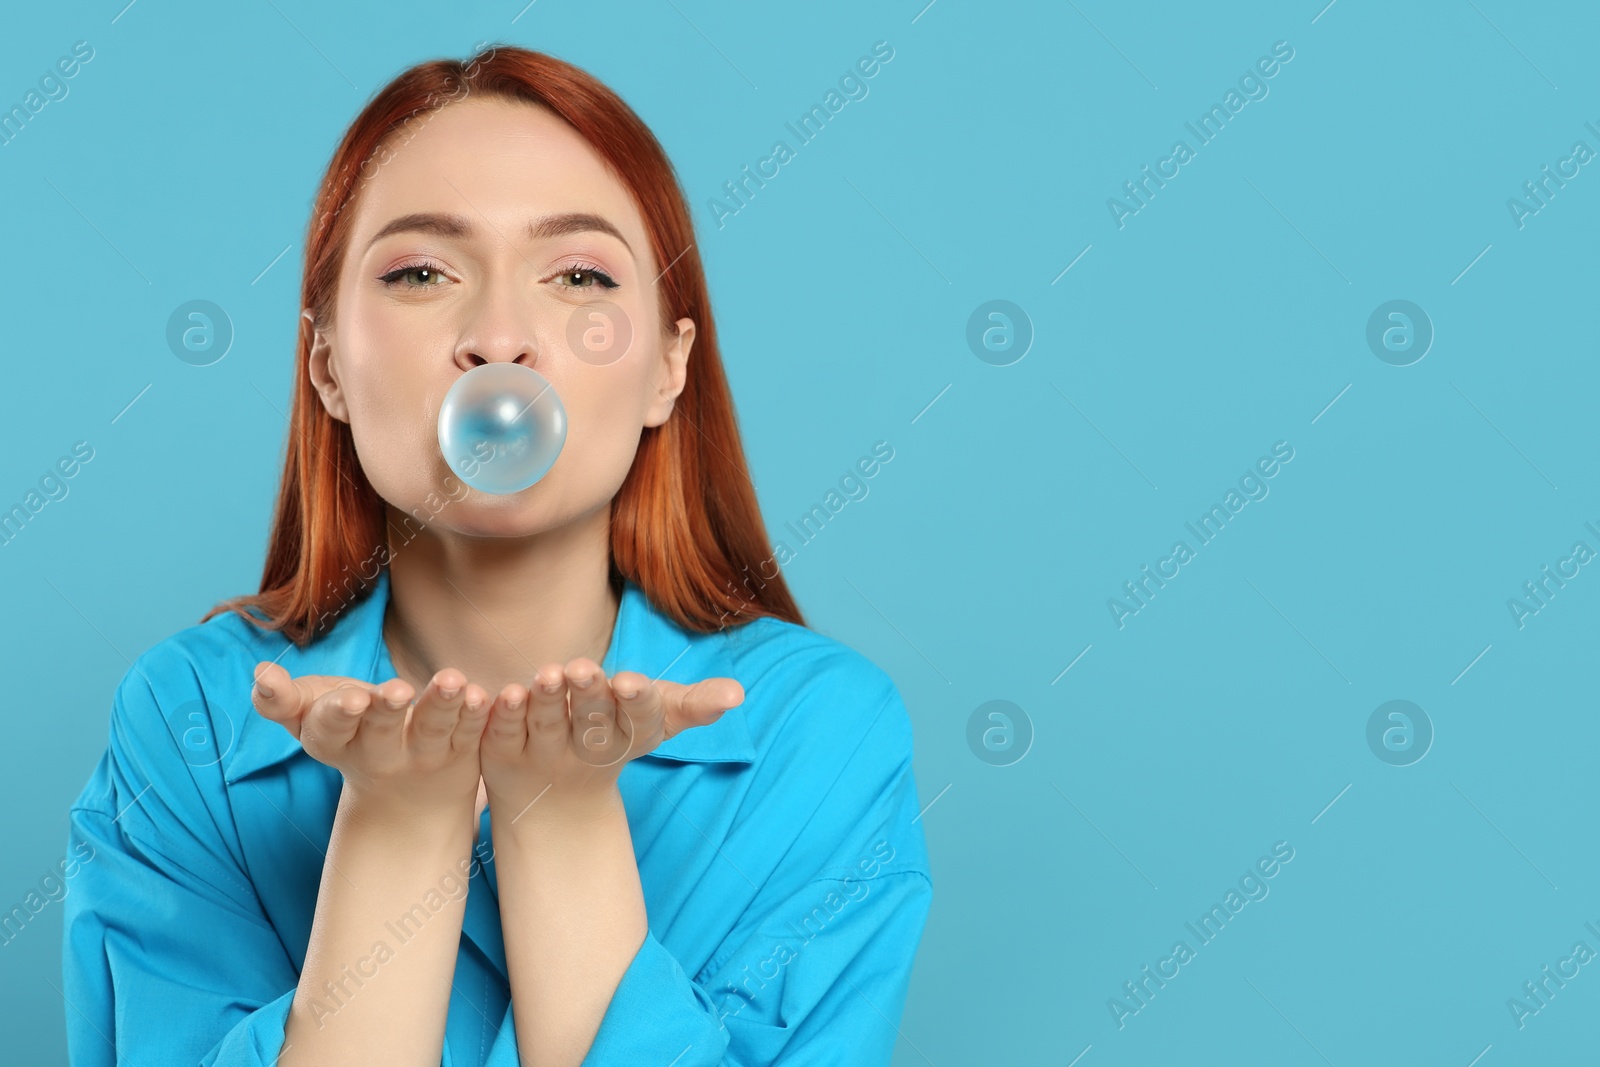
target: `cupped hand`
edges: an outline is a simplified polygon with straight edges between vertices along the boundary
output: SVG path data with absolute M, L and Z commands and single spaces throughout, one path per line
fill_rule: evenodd
M 432 815 L 443 811 L 470 812 L 479 784 L 479 744 L 492 704 L 486 691 L 453 667 L 438 671 L 417 700 L 412 686 L 398 677 L 377 685 L 350 677 L 318 675 L 292 676 L 279 664 L 257 663 L 251 699 L 258 712 L 287 729 L 313 758 L 340 771 L 358 803 L 391 815 Z
M 710 724 L 744 701 L 744 688 L 733 678 L 713 677 L 688 685 L 657 679 L 632 671 L 619 672 L 609 680 L 595 661 L 580 657 L 565 665 L 551 664 L 539 669 L 531 686 L 508 685 L 494 701 L 480 747 L 481 772 L 492 812 L 505 814 L 512 822 L 564 812 L 580 816 L 605 810 L 612 802 L 615 782 L 628 761 L 651 752 L 665 740 L 687 729 Z

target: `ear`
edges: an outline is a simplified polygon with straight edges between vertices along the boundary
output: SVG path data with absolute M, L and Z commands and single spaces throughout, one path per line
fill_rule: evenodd
M 676 321 L 677 332 L 671 341 L 664 347 L 653 385 L 655 393 L 646 412 L 644 426 L 655 427 L 665 423 L 672 411 L 675 399 L 681 394 L 686 382 L 686 366 L 696 331 L 694 322 L 686 317 Z
M 331 342 L 327 335 L 315 326 L 312 310 L 306 308 L 302 313 L 301 329 L 313 332 L 308 362 L 310 379 L 324 406 L 333 417 L 342 422 L 349 422 L 349 412 L 333 367 Z

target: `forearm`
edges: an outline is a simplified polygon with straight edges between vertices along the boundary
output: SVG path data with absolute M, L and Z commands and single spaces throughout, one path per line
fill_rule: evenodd
M 578 1067 L 589 1050 L 618 985 L 646 937 L 649 924 L 624 806 L 614 786 L 601 806 L 577 812 L 533 806 L 514 821 L 492 821 L 501 913 L 519 1055 L 523 1067 Z
M 307 956 L 286 1025 L 284 1050 L 278 1067 L 312 1067 L 333 1063 L 381 1063 L 397 1066 L 435 1067 L 440 1062 L 453 975 L 459 947 L 474 829 L 470 810 L 406 817 L 395 811 L 376 811 L 352 799 L 348 785 L 342 793 L 323 869 Z

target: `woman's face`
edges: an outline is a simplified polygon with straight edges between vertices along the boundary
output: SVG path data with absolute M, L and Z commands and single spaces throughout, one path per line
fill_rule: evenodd
M 628 191 L 581 136 L 544 107 L 499 99 L 469 98 L 413 120 L 366 168 L 338 284 L 333 324 L 314 333 L 309 373 L 331 415 L 349 424 L 362 467 L 380 497 L 404 513 L 419 508 L 431 527 L 490 537 L 526 535 L 566 524 L 609 504 L 632 465 L 642 428 L 664 423 L 682 386 L 695 324 L 681 318 L 677 333 L 662 330 L 655 283 L 658 273 L 640 215 Z M 463 373 L 488 362 L 517 362 L 548 378 L 567 412 L 567 437 L 557 461 L 540 481 L 518 493 L 500 496 L 467 489 L 440 453 L 436 428 L 444 395 Z

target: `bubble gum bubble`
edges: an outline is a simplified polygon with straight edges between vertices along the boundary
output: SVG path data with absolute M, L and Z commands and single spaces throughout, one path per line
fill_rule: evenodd
M 462 374 L 446 394 L 438 418 L 439 447 L 452 471 L 471 487 L 490 494 L 512 494 L 534 485 L 552 468 L 566 440 L 566 411 L 552 384 L 543 375 L 523 365 L 511 363 L 487 363 Z

